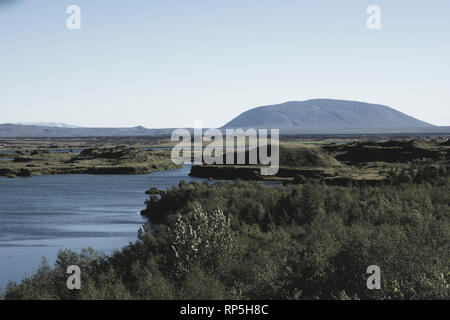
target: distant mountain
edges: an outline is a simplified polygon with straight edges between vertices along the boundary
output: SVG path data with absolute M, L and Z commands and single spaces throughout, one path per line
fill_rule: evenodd
M 7 124 L 0 124 L 0 137 L 12 138 L 35 137 L 39 138 L 44 137 L 59 137 L 63 138 L 80 137 L 98 137 L 121 136 L 146 136 L 169 135 L 174 129 L 147 129 L 143 127 L 121 128 L 94 128 L 76 127 L 74 128 L 49 126 L 31 125 Z
M 44 122 L 24 122 L 22 123 L 16 123 L 14 124 L 22 125 L 48 127 L 71 128 L 79 128 L 79 126 L 76 126 L 63 123 Z
M 274 105 L 260 107 L 248 110 L 226 124 L 220 129 L 233 128 L 278 128 L 282 134 L 372 134 L 421 133 L 439 133 L 450 134 L 450 127 L 439 127 L 419 120 L 386 106 L 353 101 L 325 99 L 317 99 L 300 102 L 295 101 Z M 129 128 L 90 128 L 78 127 L 57 123 L 33 123 L 29 124 L 0 124 L 0 137 L 93 137 L 122 136 L 145 136 L 170 135 L 174 129 L 170 128 L 164 129 L 148 129 L 141 126 Z
M 281 104 L 258 107 L 247 111 L 243 113 L 223 126 L 223 128 L 277 128 L 286 133 L 377 133 L 410 132 L 425 132 L 439 130 L 436 126 L 414 118 L 387 106 L 353 101 L 325 99 L 315 99 L 300 102 L 292 101 Z

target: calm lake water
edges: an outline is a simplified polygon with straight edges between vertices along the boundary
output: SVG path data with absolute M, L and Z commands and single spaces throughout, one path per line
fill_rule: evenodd
M 144 202 L 147 198 L 145 191 L 152 187 L 164 189 L 178 184 L 180 180 L 191 181 L 202 181 L 206 180 L 188 177 L 190 166 L 186 165 L 181 169 L 138 175 L 59 175 L 9 179 L 0 176 L 0 288 L 4 289 L 9 279 L 17 281 L 35 271 L 44 256 L 52 264 L 56 258 L 57 250 L 67 248 L 78 251 L 82 248 L 89 246 L 109 253 L 136 240 L 138 228 L 145 222 L 139 213 L 145 206 Z

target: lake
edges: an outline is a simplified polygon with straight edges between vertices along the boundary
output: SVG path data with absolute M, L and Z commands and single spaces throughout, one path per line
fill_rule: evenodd
M 0 176 L 0 288 L 4 289 L 9 280 L 18 281 L 35 271 L 44 256 L 52 265 L 56 258 L 57 250 L 67 248 L 78 251 L 84 247 L 90 247 L 110 253 L 136 240 L 138 228 L 146 221 L 140 216 L 140 211 L 145 208 L 144 202 L 148 197 L 144 192 L 152 187 L 163 189 L 177 185 L 180 180 L 191 181 L 203 181 L 207 179 L 189 178 L 190 164 L 179 169 L 140 175 L 58 175 L 11 179 Z

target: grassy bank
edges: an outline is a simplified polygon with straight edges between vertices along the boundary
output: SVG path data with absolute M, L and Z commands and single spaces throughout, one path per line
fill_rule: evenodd
M 195 177 L 223 179 L 268 180 L 279 180 L 296 183 L 304 183 L 308 181 L 324 182 L 330 185 L 346 185 L 350 183 L 375 185 L 386 184 L 391 184 L 393 176 L 408 175 L 412 178 L 420 171 L 434 172 L 442 175 L 450 166 L 450 146 L 448 142 L 443 140 L 393 140 L 380 142 L 366 141 L 348 141 L 344 144 L 329 143 L 325 142 L 321 144 L 308 144 L 292 141 L 280 141 L 280 164 L 278 172 L 275 176 L 260 176 L 260 166 L 248 164 L 248 150 L 245 157 L 247 163 L 236 165 L 228 164 L 198 165 L 192 167 L 191 175 Z M 237 159 L 237 153 L 233 156 Z

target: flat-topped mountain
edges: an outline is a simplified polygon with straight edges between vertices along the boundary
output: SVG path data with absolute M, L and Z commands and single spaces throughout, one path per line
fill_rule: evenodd
M 326 99 L 315 99 L 300 102 L 292 101 L 281 104 L 258 107 L 245 112 L 226 124 L 223 128 L 278 128 L 285 132 L 312 133 L 374 133 L 405 132 L 409 130 L 414 132 L 423 130 L 427 132 L 435 126 L 407 115 L 387 106 L 354 101 Z

